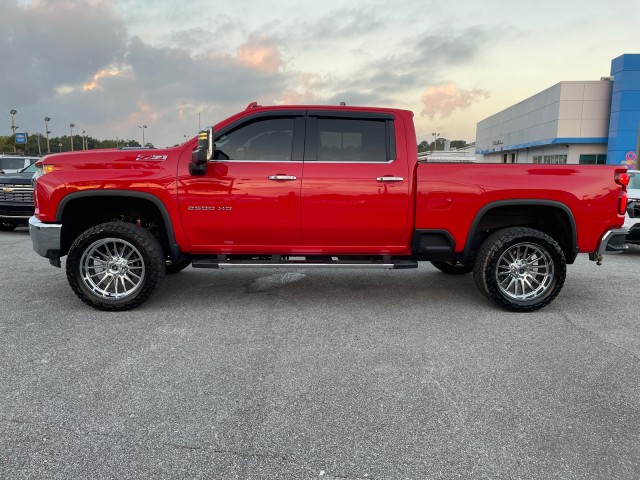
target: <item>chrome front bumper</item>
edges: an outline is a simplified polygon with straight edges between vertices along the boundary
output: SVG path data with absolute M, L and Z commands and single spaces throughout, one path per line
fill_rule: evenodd
M 52 265 L 60 267 L 60 252 L 61 224 L 56 224 L 44 223 L 34 216 L 29 218 L 29 231 L 34 251 L 40 255 L 49 259 Z

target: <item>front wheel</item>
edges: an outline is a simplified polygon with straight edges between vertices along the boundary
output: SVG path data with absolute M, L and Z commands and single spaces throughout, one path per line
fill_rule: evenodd
M 142 303 L 154 293 L 164 278 L 165 272 L 164 254 L 158 240 L 148 231 L 133 224 L 121 222 L 109 222 L 92 227 L 79 236 L 74 242 L 69 251 L 66 266 L 67 278 L 74 292 L 85 303 L 99 310 L 119 311 L 132 309 Z
M 563 251 L 554 239 L 535 229 L 520 227 L 503 229 L 489 236 L 480 249 L 475 262 L 473 272 L 476 285 L 482 293 L 495 303 L 508 310 L 522 312 L 535 311 L 549 304 L 558 294 L 562 288 L 566 277 L 566 261 Z

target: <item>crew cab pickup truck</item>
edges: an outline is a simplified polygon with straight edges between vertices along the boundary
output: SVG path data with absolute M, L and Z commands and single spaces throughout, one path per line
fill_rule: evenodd
M 65 254 L 67 278 L 74 292 L 84 303 L 101 310 L 127 310 L 141 304 L 157 290 L 165 275 L 178 272 L 189 265 L 200 268 L 323 267 L 413 268 L 425 260 L 447 274 L 473 274 L 476 285 L 485 296 L 503 308 L 515 311 L 534 311 L 547 305 L 561 292 L 567 268 L 581 252 L 600 263 L 603 254 L 624 251 L 627 168 L 605 166 L 514 164 L 455 164 L 418 162 L 412 112 L 406 110 L 339 106 L 259 106 L 253 103 L 245 110 L 203 131 L 181 146 L 165 149 L 83 151 L 50 155 L 37 162 L 35 182 L 35 215 L 28 221 L 34 250 L 59 268 Z

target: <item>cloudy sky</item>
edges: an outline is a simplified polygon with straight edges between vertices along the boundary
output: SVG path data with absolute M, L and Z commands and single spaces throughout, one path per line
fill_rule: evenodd
M 199 114 L 203 125 L 215 123 L 255 101 L 264 105 L 288 103 L 339 104 L 398 107 L 413 110 L 419 139 L 431 139 L 432 131 L 450 139 L 474 140 L 477 122 L 562 80 L 590 80 L 609 75 L 611 59 L 625 53 L 640 53 L 640 0 L 538 0 L 532 3 L 501 0 L 460 0 L 454 1 L 408 0 L 388 1 L 366 0 L 239 0 L 232 1 L 203 0 L 0 0 L 0 135 L 11 134 L 9 109 L 17 109 L 16 124 L 29 133 L 44 132 L 44 116 L 52 117 L 49 127 L 54 136 L 68 134 L 70 122 L 97 138 L 142 139 L 139 125 L 148 124 L 144 139 L 160 147 L 175 144 L 197 133 Z

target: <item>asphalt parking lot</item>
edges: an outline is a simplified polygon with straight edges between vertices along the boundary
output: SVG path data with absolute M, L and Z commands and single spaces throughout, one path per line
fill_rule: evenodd
M 166 278 L 159 292 L 141 307 L 126 313 L 101 313 L 82 304 L 68 287 L 64 270 L 54 268 L 33 252 L 26 228 L 0 234 L 0 301 L 0 478 L 86 479 L 90 478 L 389 479 L 464 478 L 638 479 L 640 468 L 640 248 L 606 259 L 600 268 L 581 254 L 569 271 L 563 292 L 550 306 L 534 314 L 517 314 L 500 311 L 477 291 L 470 276 L 452 278 L 427 265 L 406 271 L 266 270 L 210 271 L 191 269 Z

